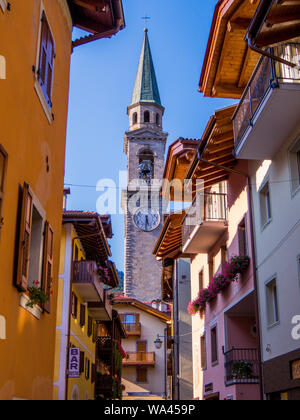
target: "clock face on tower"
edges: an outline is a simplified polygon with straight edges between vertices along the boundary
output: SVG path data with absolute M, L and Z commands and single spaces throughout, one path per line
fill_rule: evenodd
M 158 211 L 151 209 L 139 209 L 134 215 L 133 219 L 136 226 L 136 227 L 145 232 L 150 232 L 156 229 L 160 224 L 161 219 Z

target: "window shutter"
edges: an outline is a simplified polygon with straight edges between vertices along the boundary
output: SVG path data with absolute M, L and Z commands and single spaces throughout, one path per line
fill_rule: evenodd
M 77 310 L 78 305 L 78 301 L 77 297 L 74 293 L 73 291 L 72 294 L 72 316 L 76 319 L 77 319 L 78 309 Z
M 135 321 L 137 325 L 140 321 L 140 314 L 135 314 Z
M 125 315 L 123 314 L 119 314 L 120 319 L 123 324 L 125 321 Z
M 45 223 L 44 246 L 44 250 L 43 259 L 44 257 L 43 265 L 43 269 L 42 286 L 44 293 L 49 296 L 49 300 L 44 306 L 44 310 L 49 314 L 51 310 L 51 291 L 53 280 L 53 253 L 54 235 L 53 230 L 48 222 Z
M 29 185 L 25 183 L 24 185 L 23 192 L 22 207 L 20 225 L 20 233 L 18 251 L 18 262 L 16 282 L 16 287 L 21 291 L 27 291 L 29 270 L 30 253 L 31 233 L 32 226 L 33 206 L 33 196 Z
M 53 70 L 55 54 L 54 47 L 54 42 L 47 19 L 45 13 L 43 13 L 42 20 L 41 37 L 40 52 L 39 75 L 39 82 L 45 96 L 47 100 L 49 107 L 53 106 L 51 102 L 52 92 Z
M 93 317 L 92 319 L 89 315 L 88 318 L 88 337 L 91 337 L 93 332 Z
M 84 371 L 85 357 L 85 353 L 80 351 L 80 373 L 81 375 Z
M 85 314 L 86 310 L 85 306 L 81 304 L 80 307 L 80 326 L 83 327 L 85 326 Z
M 96 379 L 96 365 L 94 364 L 92 364 L 91 375 L 91 382 L 94 383 L 95 383 Z

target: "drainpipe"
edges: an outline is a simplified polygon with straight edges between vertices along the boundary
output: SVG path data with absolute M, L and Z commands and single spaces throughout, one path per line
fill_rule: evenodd
M 250 49 L 256 52 L 273 60 L 281 63 L 290 67 L 295 68 L 300 71 L 300 66 L 296 64 L 277 56 L 267 51 L 261 49 L 257 47 L 252 44 L 252 40 L 248 39 L 248 45 Z
M 262 355 L 261 337 L 260 316 L 259 312 L 258 287 L 257 265 L 256 258 L 255 242 L 254 225 L 254 217 L 253 208 L 252 191 L 251 180 L 249 176 L 247 176 L 248 205 L 249 206 L 250 224 L 251 243 L 252 261 L 253 275 L 254 277 L 255 309 L 257 325 L 257 340 L 258 350 L 259 366 L 260 388 L 260 397 L 263 401 L 263 382 Z

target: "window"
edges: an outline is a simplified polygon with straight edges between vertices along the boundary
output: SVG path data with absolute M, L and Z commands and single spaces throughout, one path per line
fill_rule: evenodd
M 278 323 L 279 321 L 279 310 L 278 306 L 277 285 L 277 281 L 275 277 L 274 279 L 269 282 L 266 286 L 267 302 L 267 316 L 268 326 L 271 326 Z
M 246 222 L 245 218 L 240 224 L 238 227 L 238 232 L 239 248 L 239 252 L 240 256 L 244 256 L 248 255 L 247 240 Z
M 85 326 L 86 314 L 86 309 L 85 305 L 82 305 L 81 303 L 80 308 L 80 326 L 83 327 Z
M 78 311 L 78 299 L 76 295 L 75 295 L 73 291 L 72 294 L 72 316 L 76 319 L 77 319 Z
M 93 328 L 92 336 L 92 340 L 94 344 L 97 340 L 98 334 L 98 325 L 97 323 L 93 323 L 93 324 L 92 330 Z
M 46 312 L 50 313 L 51 301 L 51 290 L 53 278 L 53 255 L 54 233 L 48 221 L 45 221 L 45 213 L 38 200 L 34 195 L 29 185 L 25 183 L 20 196 L 21 211 L 19 223 L 19 229 L 17 266 L 15 282 L 16 286 L 20 291 L 25 292 L 32 286 L 38 283 L 44 292 L 49 295 L 49 300 L 43 307 Z
M 144 123 L 149 123 L 150 121 L 150 113 L 149 111 L 145 111 L 144 114 Z
M 215 325 L 215 327 L 211 329 L 211 352 L 212 364 L 214 365 L 218 363 L 218 341 L 217 332 L 217 328 Z
M 135 112 L 133 115 L 133 121 L 132 119 L 133 125 L 137 124 L 138 120 L 138 114 Z
M 89 380 L 90 376 L 90 361 L 87 357 L 85 360 L 85 379 L 88 380 Z
M 5 178 L 6 169 L 7 163 L 7 155 L 1 145 L 0 146 L 0 232 L 3 225 L 3 216 L 2 218 L 3 210 L 4 190 Z
M 125 314 L 124 318 L 125 324 L 135 324 L 136 322 L 136 318 L 135 314 Z
M 266 226 L 271 220 L 272 216 L 271 209 L 271 203 L 270 194 L 269 183 L 267 182 L 261 190 L 260 193 L 260 198 L 261 218 L 261 223 L 262 227 Z
M 79 370 L 81 375 L 84 372 L 85 368 L 85 352 L 80 351 L 80 368 Z
M 46 16 L 45 12 L 43 12 L 42 17 L 40 45 L 39 58 L 39 65 L 37 73 L 39 85 L 42 91 L 48 107 L 50 110 L 52 107 L 52 91 L 53 77 L 54 63 L 55 53 L 54 40 L 52 35 L 50 29 Z
M 200 359 L 201 369 L 204 370 L 207 368 L 207 363 L 206 346 L 206 335 L 204 334 L 200 339 L 200 350 L 201 354 L 200 355 Z
M 142 179 L 149 183 L 150 183 L 154 176 L 154 156 L 153 151 L 145 149 L 147 150 L 142 150 L 139 154 L 139 179 Z
M 297 192 L 300 188 L 300 140 L 298 140 L 298 141 L 293 147 L 290 151 L 289 154 L 291 172 L 292 192 L 293 194 Z
M 147 383 L 148 379 L 148 373 L 147 368 L 144 368 L 141 367 L 137 368 L 137 383 Z
M 199 273 L 199 292 L 204 289 L 204 274 L 202 269 Z

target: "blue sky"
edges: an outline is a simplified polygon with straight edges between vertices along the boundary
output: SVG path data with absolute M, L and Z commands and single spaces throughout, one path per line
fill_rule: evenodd
M 110 40 L 101 40 L 74 49 L 72 58 L 69 112 L 66 159 L 65 184 L 92 186 L 86 187 L 71 186 L 71 195 L 68 200 L 68 209 L 95 211 L 99 194 L 95 187 L 99 179 L 108 178 L 118 180 L 120 170 L 126 170 L 126 156 L 123 152 L 123 140 L 129 124 L 126 111 L 131 99 L 143 38 L 144 21 L 140 18 L 147 13 L 152 18 L 148 24 L 150 43 L 162 102 L 166 109 L 164 119 L 164 131 L 169 133 L 168 145 L 179 137 L 197 138 L 201 136 L 210 116 L 215 110 L 231 104 L 228 100 L 205 98 L 197 91 L 200 75 L 216 1 L 198 0 L 123 0 L 126 28 Z M 120 215 L 112 217 L 115 238 L 111 241 L 113 258 L 119 269 L 123 269 L 124 218 Z

